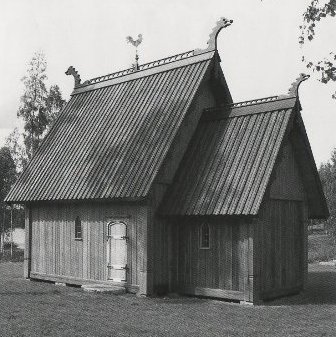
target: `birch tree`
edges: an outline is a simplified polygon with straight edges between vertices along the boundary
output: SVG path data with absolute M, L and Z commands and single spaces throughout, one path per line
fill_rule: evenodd
M 47 64 L 44 54 L 41 52 L 36 52 L 30 61 L 26 74 L 22 79 L 24 86 L 24 92 L 21 98 L 21 104 L 16 115 L 24 121 L 23 146 L 19 142 L 20 135 L 15 129 L 7 140 L 7 144 L 11 150 L 11 153 L 16 163 L 18 171 L 21 171 L 31 159 L 37 150 L 46 134 L 54 122 L 63 106 L 65 101 L 62 97 L 61 91 L 57 85 L 52 85 L 48 90 L 46 84 L 47 76 L 46 72 Z

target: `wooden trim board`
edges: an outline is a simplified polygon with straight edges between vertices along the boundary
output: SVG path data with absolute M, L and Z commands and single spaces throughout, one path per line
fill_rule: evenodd
M 195 287 L 189 286 L 191 287 L 184 287 L 179 289 L 179 292 L 182 293 L 192 295 L 210 297 L 226 299 L 230 299 L 234 300 L 243 301 L 245 300 L 245 297 L 244 292 L 238 291 L 229 290 L 217 289 L 205 288 L 199 287 Z
M 137 293 L 139 289 L 139 285 L 130 285 L 123 282 L 104 281 L 98 280 L 83 279 L 67 276 L 52 275 L 48 274 L 43 274 L 35 272 L 31 272 L 30 275 L 30 279 L 35 279 L 45 281 L 49 281 L 74 285 L 93 284 L 95 283 L 100 284 L 104 284 L 108 285 L 125 287 L 128 292 L 133 293 Z

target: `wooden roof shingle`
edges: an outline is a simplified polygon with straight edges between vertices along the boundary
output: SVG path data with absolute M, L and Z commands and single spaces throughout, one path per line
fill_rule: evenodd
M 91 80 L 75 88 L 71 98 L 30 163 L 4 200 L 13 203 L 54 200 L 99 199 L 137 199 L 146 197 L 153 181 L 181 123 L 210 64 L 215 52 L 211 51 L 194 55 L 189 53 L 182 57 L 149 66 L 135 72 L 128 71 Z
M 206 110 L 189 146 L 179 170 L 170 189 L 162 203 L 160 213 L 172 215 L 257 215 L 272 173 L 285 136 L 293 121 L 294 116 L 299 113 L 299 100 L 295 97 L 287 97 L 280 99 L 275 96 L 269 98 L 235 104 L 220 109 L 216 108 Z M 304 164 L 309 166 L 309 194 L 316 197 L 309 200 L 310 217 L 327 217 L 328 211 L 314 161 L 312 157 Z M 311 152 L 309 142 L 305 147 Z M 307 158 L 307 154 L 302 155 Z

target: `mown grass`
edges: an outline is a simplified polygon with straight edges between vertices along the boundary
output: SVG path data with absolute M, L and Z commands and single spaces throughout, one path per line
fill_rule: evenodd
M 336 259 L 336 246 L 335 242 L 333 238 L 325 234 L 312 234 L 308 236 L 308 262 L 328 261 Z
M 332 337 L 336 336 L 336 322 L 335 318 L 336 308 L 336 268 L 328 266 L 310 265 L 307 291 L 303 294 L 273 301 L 260 306 L 253 307 L 213 300 L 188 297 L 166 298 L 138 298 L 132 294 L 115 295 L 87 293 L 77 288 L 56 286 L 50 283 L 28 281 L 22 278 L 23 263 L 0 263 L 0 301 L 1 305 L 0 326 L 0 336 L 169 336 L 209 336 L 240 337 L 279 336 L 300 337 L 317 336 Z

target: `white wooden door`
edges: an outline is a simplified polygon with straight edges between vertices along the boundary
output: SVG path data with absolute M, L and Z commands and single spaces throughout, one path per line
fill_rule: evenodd
M 126 223 L 119 221 L 113 221 L 108 223 L 107 234 L 107 279 L 112 280 L 118 282 L 126 282 L 127 262 L 127 232 Z

